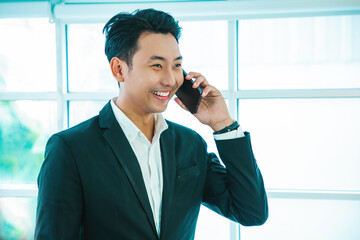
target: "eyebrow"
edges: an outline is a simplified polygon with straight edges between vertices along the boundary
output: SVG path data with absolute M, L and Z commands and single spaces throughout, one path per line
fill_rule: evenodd
M 150 57 L 150 60 L 159 60 L 163 61 L 167 60 L 163 57 L 155 55 L 154 55 Z M 181 60 L 184 58 L 181 56 L 180 56 L 176 58 L 175 57 L 174 61 Z

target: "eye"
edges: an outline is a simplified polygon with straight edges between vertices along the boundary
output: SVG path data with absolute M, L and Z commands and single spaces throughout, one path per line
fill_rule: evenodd
M 182 65 L 180 64 L 176 64 L 175 67 L 177 68 L 181 68 Z
M 153 67 L 158 68 L 162 68 L 161 64 L 156 64 L 152 65 Z

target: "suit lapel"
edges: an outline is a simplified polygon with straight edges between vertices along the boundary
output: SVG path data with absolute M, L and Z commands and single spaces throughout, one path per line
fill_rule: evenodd
M 130 144 L 120 126 L 116 120 L 112 110 L 109 102 L 102 110 L 99 115 L 101 128 L 108 128 L 103 135 L 107 142 L 110 146 L 124 170 L 133 188 L 136 193 L 139 200 L 151 224 L 155 234 L 157 237 L 157 233 L 152 212 L 143 178 L 140 166 L 136 157 L 132 149 Z
M 167 230 L 167 226 L 169 219 L 170 212 L 174 210 L 171 208 L 171 204 L 175 187 L 176 169 L 175 147 L 175 143 L 173 133 L 171 129 L 166 129 L 162 134 L 160 140 L 161 152 L 162 156 L 163 178 L 162 210 L 161 215 L 161 222 L 160 239 L 166 239 L 165 234 Z

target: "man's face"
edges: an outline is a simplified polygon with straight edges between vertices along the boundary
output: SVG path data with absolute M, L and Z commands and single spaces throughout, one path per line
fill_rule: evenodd
M 146 32 L 142 34 L 138 40 L 138 50 L 134 55 L 132 61 L 132 70 L 127 65 L 123 71 L 124 81 L 121 85 L 121 92 L 120 97 L 126 111 L 130 111 L 140 115 L 162 112 L 166 109 L 169 101 L 183 82 L 182 67 L 181 69 L 182 59 L 176 39 L 170 34 L 162 34 Z

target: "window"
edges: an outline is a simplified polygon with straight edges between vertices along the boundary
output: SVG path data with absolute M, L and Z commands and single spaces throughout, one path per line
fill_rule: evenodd
M 183 29 L 179 44 L 181 52 L 184 58 L 183 63 L 183 68 L 187 71 L 197 71 L 202 73 L 207 79 L 210 82 L 220 90 L 226 90 L 228 87 L 228 25 L 227 21 L 184 21 L 179 23 Z
M 117 88 L 117 83 L 111 74 L 109 64 L 104 51 L 105 38 L 101 31 L 105 24 L 67 24 L 68 58 L 68 88 L 69 92 L 113 91 Z
M 239 38 L 239 89 L 323 89 L 356 88 L 360 87 L 358 79 L 360 75 L 360 45 L 358 40 L 360 33 L 360 15 L 345 16 L 317 17 L 272 19 L 240 20 L 238 24 Z
M 33 239 L 36 202 L 34 194 L 24 197 L 28 192 L 36 193 L 35 187 L 37 175 L 43 160 L 44 147 L 48 138 L 57 128 L 57 105 L 55 99 L 56 81 L 55 28 L 53 24 L 49 24 L 49 19 L 0 19 L 0 97 L 0 210 L 0 239 Z M 14 193 L 16 198 L 12 197 Z
M 25 239 L 27 240 L 34 239 L 35 218 L 36 210 L 36 198 L 34 197 L 21 198 L 17 197 L 0 197 L 0 225 L 1 229 L 0 234 L 0 239 Z
M 360 166 L 359 137 L 360 129 L 357 124 L 360 120 L 360 98 L 346 96 L 348 90 L 360 87 L 360 38 L 360 15 L 345 16 L 315 17 L 273 19 L 238 20 L 239 39 L 238 84 L 239 91 L 238 108 L 238 117 L 244 128 L 252 133 L 252 144 L 270 196 L 269 201 L 270 216 L 266 224 L 258 229 L 241 228 L 241 239 L 266 239 L 270 236 L 274 236 L 278 239 L 356 239 L 360 237 L 360 231 L 356 228 L 360 221 L 358 214 L 360 207 L 359 195 L 347 195 L 353 191 L 360 191 Z M 289 193 L 278 198 L 275 192 Z M 326 98 L 322 93 L 330 93 Z M 333 193 L 326 196 L 326 192 Z
M 271 236 L 276 236 L 277 239 L 292 239 L 296 240 L 309 239 L 349 239 L 354 240 L 359 238 L 359 231 L 357 227 L 360 220 L 359 214 L 360 208 L 358 201 L 350 200 L 320 199 L 303 199 L 295 198 L 291 199 L 283 198 L 269 198 L 270 217 L 266 224 L 260 227 L 251 228 L 253 227 L 241 228 L 241 239 L 267 239 Z
M 265 225 L 258 227 L 241 227 L 202 207 L 197 227 L 196 240 L 207 239 L 264 239 L 275 238 L 280 240 L 295 239 L 359 239 L 360 185 L 360 154 L 359 149 L 360 121 L 360 5 L 348 0 L 335 2 L 328 0 L 330 8 L 324 3 L 301 3 L 297 1 L 285 1 L 275 4 L 272 0 L 265 3 L 256 1 L 152 1 L 151 7 L 173 13 L 183 29 L 180 45 L 185 70 L 202 72 L 214 86 L 222 91 L 234 119 L 238 119 L 243 129 L 251 133 L 253 149 L 263 175 L 268 194 L 270 215 Z M 112 0 L 105 4 L 92 0 L 67 0 L 54 5 L 54 11 L 49 19 L 48 7 L 37 7 L 37 3 L 0 3 L 0 8 L 10 11 L 0 11 L 0 233 L 0 239 L 33 239 L 37 190 L 36 179 L 43 157 L 46 141 L 52 133 L 70 127 L 97 114 L 109 99 L 117 95 L 118 90 L 117 83 L 110 74 L 108 62 L 104 53 L 104 37 L 101 32 L 105 22 L 118 11 L 130 11 L 147 6 L 143 3 L 122 3 Z M 211 130 L 194 121 L 194 117 L 180 109 L 173 100 L 164 114 L 167 119 L 195 129 L 207 141 L 209 151 L 217 152 Z
M 0 26 L 1 39 L 0 52 L 0 91 L 13 92 L 35 92 L 56 91 L 56 76 L 55 37 L 55 30 L 54 25 L 49 24 L 48 19 L 0 19 Z

